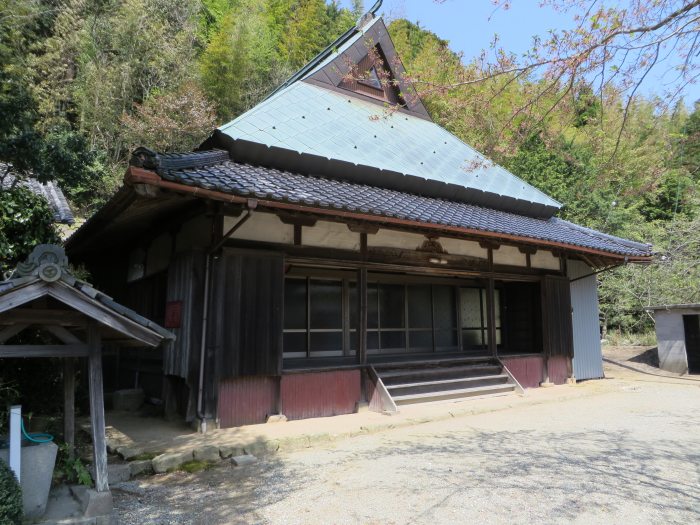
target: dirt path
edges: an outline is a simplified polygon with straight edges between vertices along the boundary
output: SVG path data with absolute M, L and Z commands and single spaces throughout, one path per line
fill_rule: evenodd
M 519 407 L 350 439 L 327 447 L 268 457 L 249 467 L 219 466 L 198 474 L 177 473 L 147 478 L 133 484 L 134 494 L 115 492 L 117 520 L 123 524 L 158 523 L 278 523 L 283 524 L 346 523 L 582 523 L 696 523 L 700 521 L 700 380 L 685 380 L 646 374 L 606 364 L 606 376 L 615 378 L 591 382 L 576 387 L 590 390 L 591 395 L 556 403 Z

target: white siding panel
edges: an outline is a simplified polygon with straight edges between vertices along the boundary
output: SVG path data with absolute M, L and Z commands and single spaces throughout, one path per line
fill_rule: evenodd
M 499 248 L 493 251 L 493 256 L 494 264 L 499 265 L 519 266 L 524 267 L 527 265 L 526 258 L 526 254 L 522 253 L 518 248 L 513 246 L 501 245 Z
M 307 246 L 317 246 L 330 248 L 351 250 L 356 251 L 360 250 L 360 233 L 351 232 L 345 224 L 325 221 L 318 221 L 314 227 L 302 227 L 302 245 Z
M 231 237 L 237 239 L 289 244 L 293 244 L 294 234 L 292 225 L 285 224 L 275 215 L 270 213 L 254 212 L 251 216 Z M 234 224 L 242 218 L 239 217 L 225 217 L 223 231 L 224 235 Z
M 380 229 L 376 234 L 369 234 L 367 237 L 367 243 L 369 247 L 376 247 L 397 248 L 401 249 L 414 250 L 422 245 L 426 238 L 425 236 L 418 234 L 395 231 L 395 230 Z
M 555 270 L 559 270 L 560 266 L 560 262 L 559 258 L 554 256 L 551 251 L 543 250 L 538 250 L 535 254 L 531 255 L 531 266 L 534 268 L 550 269 Z
M 591 275 L 571 283 L 571 292 L 574 350 L 573 367 L 576 380 L 603 378 L 602 354 L 600 339 L 599 316 L 596 276 Z M 567 266 L 570 280 L 592 273 L 591 268 L 579 261 L 569 261 Z
M 460 255 L 484 259 L 488 259 L 488 250 L 480 246 L 478 242 L 451 238 L 439 238 L 438 240 L 447 253 L 453 255 Z

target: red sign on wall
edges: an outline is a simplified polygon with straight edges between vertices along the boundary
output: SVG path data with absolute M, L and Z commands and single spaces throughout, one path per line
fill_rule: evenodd
M 166 304 L 164 326 L 166 328 L 181 328 L 182 306 L 182 301 L 168 301 Z

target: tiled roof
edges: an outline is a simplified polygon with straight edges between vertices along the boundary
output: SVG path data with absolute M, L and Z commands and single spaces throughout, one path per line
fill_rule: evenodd
M 41 183 L 33 177 L 29 177 L 20 181 L 19 184 L 25 187 L 35 194 L 44 198 L 48 203 L 53 213 L 55 222 L 67 224 L 73 224 L 75 220 L 72 212 L 65 196 L 58 185 L 52 181 L 45 183 Z M 8 174 L 0 182 L 0 190 L 11 188 L 15 183 L 15 178 L 12 174 Z M 0 163 L 0 173 L 4 173 L 5 168 L 5 164 Z
M 325 178 L 309 176 L 225 160 L 215 163 L 211 152 L 189 154 L 189 167 L 186 155 L 160 155 L 157 172 L 163 179 L 187 185 L 236 195 L 331 209 L 343 210 L 386 217 L 393 217 L 426 223 L 497 233 L 566 244 L 572 247 L 583 247 L 631 257 L 650 256 L 650 246 L 601 233 L 558 218 L 538 219 L 464 203 L 413 194 L 372 186 Z M 222 160 L 226 154 L 222 153 L 218 158 Z
M 81 294 L 90 300 L 95 301 L 115 314 L 126 318 L 156 333 L 160 338 L 173 340 L 174 336 L 171 332 L 134 311 L 116 302 L 109 296 L 101 292 L 88 283 L 73 277 L 68 266 L 68 260 L 62 247 L 54 245 L 38 244 L 25 262 L 19 264 L 8 280 L 0 281 L 0 297 L 17 291 L 22 288 L 43 280 L 69 288 L 72 293 Z M 58 276 L 52 275 L 47 279 L 43 272 L 41 265 L 47 263 L 53 266 L 53 270 Z

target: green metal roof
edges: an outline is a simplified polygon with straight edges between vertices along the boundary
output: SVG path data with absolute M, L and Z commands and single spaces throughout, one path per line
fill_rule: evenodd
M 371 21 L 330 52 L 318 57 L 304 69 L 304 74 L 294 76 L 281 88 L 255 107 L 218 129 L 222 134 L 247 146 L 238 148 L 238 157 L 260 146 L 274 149 L 255 153 L 255 158 L 242 158 L 238 160 L 265 162 L 266 157 L 288 155 L 284 162 L 294 162 L 288 154 L 293 153 L 327 162 L 322 172 L 318 172 L 319 162 L 308 164 L 308 172 L 343 178 L 357 166 L 365 168 L 361 182 L 419 193 L 439 195 L 534 216 L 550 216 L 560 208 L 561 204 L 491 161 L 434 122 L 406 111 L 391 111 L 376 102 L 341 88 L 314 82 L 309 78 L 341 57 L 356 61 L 360 52 L 355 45 L 369 32 L 386 31 L 381 18 Z M 274 167 L 300 169 L 299 165 L 281 167 L 279 161 Z M 336 170 L 324 169 L 334 162 L 338 165 Z

